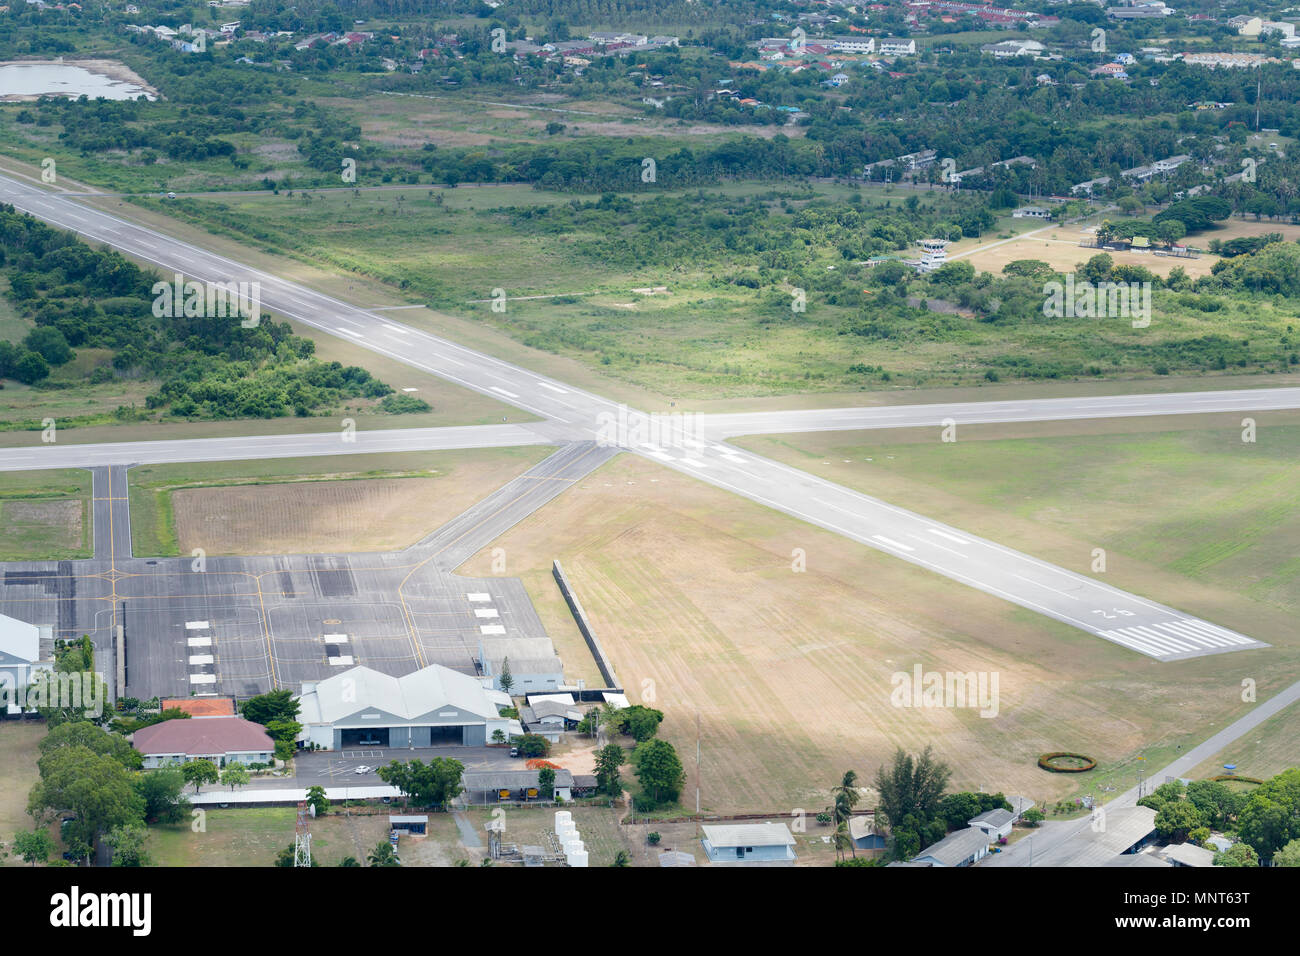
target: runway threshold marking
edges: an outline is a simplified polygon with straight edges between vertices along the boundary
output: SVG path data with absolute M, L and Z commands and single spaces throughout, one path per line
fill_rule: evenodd
M 490 386 L 490 390 L 497 392 L 510 398 L 519 398 L 519 395 L 503 388 L 498 386 Z
M 881 535 L 872 535 L 873 539 L 881 542 L 889 546 L 910 552 L 916 550 L 910 546 Z

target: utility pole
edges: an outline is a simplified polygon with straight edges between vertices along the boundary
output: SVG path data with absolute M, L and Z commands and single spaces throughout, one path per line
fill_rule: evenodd
M 697 779 L 695 809 L 696 815 L 700 814 L 701 745 L 701 728 L 699 711 L 697 710 L 696 716 L 697 732 Z

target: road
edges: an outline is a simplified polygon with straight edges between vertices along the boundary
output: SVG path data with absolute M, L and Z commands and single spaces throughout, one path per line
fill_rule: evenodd
M 667 432 L 655 432 L 658 420 L 582 390 L 331 297 L 15 179 L 0 176 L 0 200 L 158 266 L 205 282 L 258 281 L 265 308 L 478 392 L 520 407 L 546 420 L 515 434 L 545 435 L 557 443 L 598 440 L 647 457 L 676 470 L 1163 662 L 1264 646 L 1262 642 L 1034 558 L 711 438 L 819 422 L 830 428 L 862 427 L 869 420 L 936 424 L 935 414 L 953 406 L 837 410 L 712 417 L 696 435 L 693 421 L 669 420 Z M 1232 408 L 1297 407 L 1296 389 L 1234 392 L 1222 400 L 1205 393 L 1102 399 L 1053 399 L 1046 414 L 1113 415 L 1129 401 L 1137 414 L 1167 414 L 1180 407 L 1187 413 L 1215 410 L 1219 402 L 1233 402 Z M 1034 413 L 1010 411 L 1016 403 L 978 403 L 989 417 Z M 227 439 L 232 457 L 248 457 L 257 440 Z M 284 435 L 264 441 L 279 457 L 295 453 Z M 313 436 L 298 447 L 319 447 L 323 436 Z M 1143 412 L 1138 403 L 1162 410 Z
M 1251 711 L 1165 767 L 1146 776 L 1143 791 L 1148 794 L 1158 785 L 1169 780 L 1189 777 L 1193 768 L 1216 754 L 1269 719 L 1300 700 L 1300 681 L 1260 704 Z M 1032 858 L 1045 858 L 1049 850 L 1092 825 L 1091 816 L 1047 828 L 1034 834 L 1032 849 L 1028 838 L 1016 842 L 999 854 L 987 858 L 980 863 L 980 867 L 1029 866 Z M 1138 786 L 1135 786 L 1104 805 L 1106 812 L 1136 805 L 1139 798 Z

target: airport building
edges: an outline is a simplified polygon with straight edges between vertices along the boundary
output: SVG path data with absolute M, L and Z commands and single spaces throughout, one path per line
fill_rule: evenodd
M 11 617 L 0 615 L 0 692 L 5 694 L 0 703 L 7 704 L 9 714 L 19 713 L 20 709 L 17 705 L 16 696 L 19 690 L 31 685 L 33 673 L 42 670 L 50 670 L 52 665 L 53 645 L 52 629 L 48 627 L 39 627 Z
M 492 742 L 493 732 L 499 730 L 507 737 L 523 732 L 518 721 L 499 716 L 498 707 L 510 706 L 509 696 L 484 686 L 484 680 L 436 664 L 397 678 L 359 665 L 322 681 L 302 682 L 299 721 L 304 727 L 298 741 L 325 749 L 344 749 L 350 747 L 426 747 L 442 745 L 483 746 Z

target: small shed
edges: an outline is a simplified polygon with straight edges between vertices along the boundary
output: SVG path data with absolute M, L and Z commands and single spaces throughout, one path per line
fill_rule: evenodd
M 427 835 L 428 815 L 389 815 L 389 822 L 390 830 L 416 835 Z

